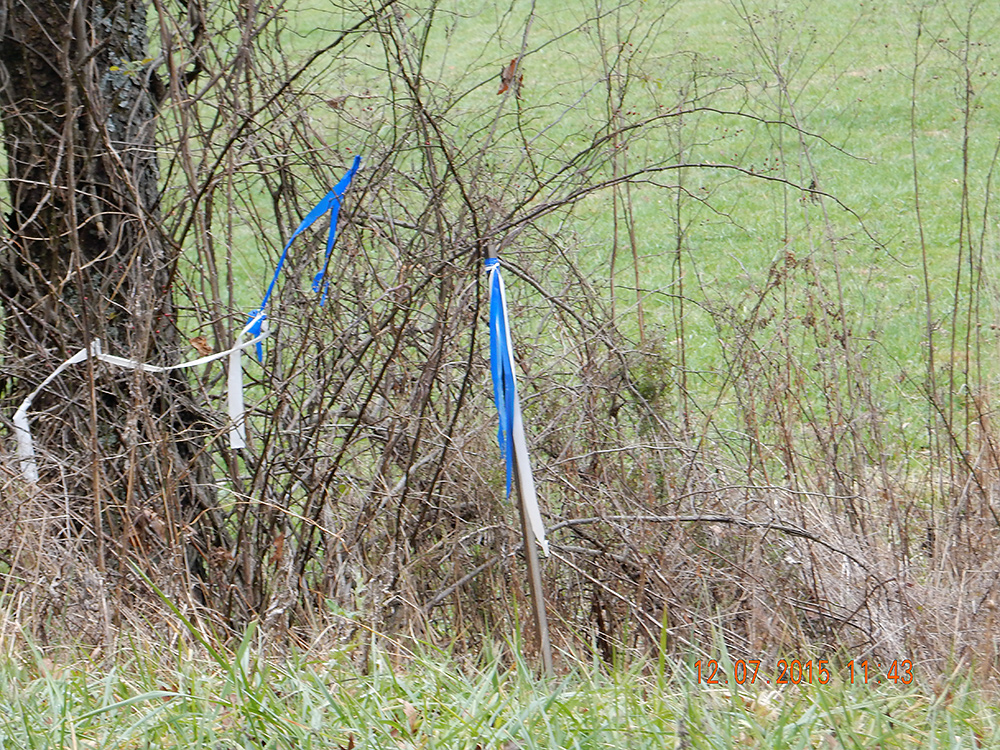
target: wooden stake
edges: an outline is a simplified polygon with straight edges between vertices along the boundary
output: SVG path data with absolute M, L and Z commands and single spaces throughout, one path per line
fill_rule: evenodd
M 553 676 L 553 662 L 549 635 L 540 567 L 536 538 L 528 522 L 517 468 L 517 458 L 515 453 L 514 464 L 514 477 L 521 522 L 526 564 L 533 607 L 534 620 L 539 639 L 539 646 L 544 674 L 548 677 Z

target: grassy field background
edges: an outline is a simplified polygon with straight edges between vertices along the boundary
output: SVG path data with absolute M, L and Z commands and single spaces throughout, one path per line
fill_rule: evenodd
M 488 147 L 483 180 L 496 179 L 499 199 L 514 202 L 529 166 L 545 175 L 586 148 L 596 134 L 623 127 L 609 170 L 665 169 L 636 180 L 628 190 L 600 190 L 588 195 L 549 228 L 571 226 L 573 257 L 593 285 L 615 301 L 615 322 L 625 334 L 638 339 L 637 278 L 644 319 L 666 339 L 667 353 L 691 372 L 685 383 L 705 399 L 721 390 L 731 375 L 720 342 L 735 334 L 720 318 L 737 322 L 754 308 L 768 321 L 812 320 L 808 289 L 775 301 L 773 274 L 802 264 L 848 320 L 858 348 L 873 365 L 879 398 L 916 429 L 899 435 L 907 443 L 917 439 L 927 418 L 922 388 L 930 377 L 951 377 L 952 369 L 976 370 L 974 389 L 990 386 L 996 349 L 995 306 L 986 269 L 994 258 L 997 230 L 989 212 L 996 155 L 997 59 L 989 38 L 998 20 L 984 5 L 943 3 L 893 5 L 711 2 L 645 3 L 619 8 L 544 3 L 490 7 L 466 3 L 435 5 L 438 22 L 426 37 L 423 67 L 431 100 L 456 99 L 445 107 L 456 152 L 475 156 Z M 371 59 L 351 53 L 329 63 L 338 95 L 367 95 L 345 101 L 374 139 L 392 120 L 374 45 Z M 304 1 L 287 14 L 292 49 L 312 50 L 344 19 Z M 524 84 L 516 127 L 496 95 L 499 69 L 525 45 Z M 817 343 L 808 325 L 788 328 L 796 354 L 806 359 Z M 427 12 L 411 8 L 405 18 L 416 26 Z M 931 373 L 928 351 L 939 352 Z M 689 303 L 678 313 L 678 295 Z M 682 163 L 709 167 L 676 169 Z

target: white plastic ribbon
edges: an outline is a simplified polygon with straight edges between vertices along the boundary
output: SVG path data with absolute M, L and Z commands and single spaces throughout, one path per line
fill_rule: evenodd
M 251 346 L 257 346 L 268 334 L 268 327 L 263 312 L 257 312 L 248 322 L 237 338 L 237 344 L 228 353 L 229 358 L 227 384 L 227 405 L 230 418 L 230 428 L 229 437 L 230 447 L 234 449 L 242 449 L 246 447 L 246 436 L 242 360 L 242 351 Z M 253 330 L 259 330 L 258 334 L 247 341 L 243 342 L 244 337 Z
M 521 414 L 521 410 L 518 397 L 514 405 L 513 436 L 514 449 L 517 457 L 516 463 L 523 501 L 528 520 L 543 555 L 547 557 L 549 553 L 549 544 L 545 536 L 545 529 L 539 506 L 535 485 L 528 455 L 525 433 Z
M 37 483 L 39 478 L 29 420 L 28 412 L 35 398 L 57 377 L 71 365 L 93 358 L 108 364 L 128 369 L 159 373 L 193 367 L 229 357 L 228 390 L 228 400 L 230 423 L 230 446 L 236 448 L 245 447 L 244 405 L 242 387 L 242 367 L 239 355 L 242 350 L 255 345 L 269 335 L 266 326 L 262 327 L 260 333 L 251 339 L 244 341 L 244 337 L 256 320 L 254 319 L 241 331 L 234 346 L 230 349 L 176 365 L 158 366 L 103 353 L 100 340 L 92 341 L 90 347 L 82 349 L 59 365 L 19 406 L 13 417 L 14 428 L 17 444 L 17 454 L 20 461 L 22 473 L 28 482 Z
M 17 453 L 19 457 L 22 471 L 27 481 L 37 484 L 38 478 L 37 466 L 34 460 L 35 456 L 27 412 L 36 396 L 50 383 L 70 365 L 86 360 L 90 353 L 87 349 L 83 349 L 65 361 L 42 382 L 21 404 L 13 416 L 13 420 L 17 443 Z M 92 345 L 99 350 L 99 342 L 95 341 Z

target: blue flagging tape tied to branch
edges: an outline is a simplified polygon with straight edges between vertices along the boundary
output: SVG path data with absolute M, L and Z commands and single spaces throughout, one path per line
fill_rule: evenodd
M 324 279 L 330 260 L 336 235 L 340 208 L 344 196 L 359 168 L 361 160 L 360 156 L 355 156 L 352 166 L 340 181 L 334 187 L 306 216 L 288 240 L 280 256 L 272 279 L 267 289 L 259 308 L 251 313 L 247 322 L 247 331 L 256 337 L 261 334 L 263 324 L 266 318 L 265 310 L 283 268 L 290 247 L 298 236 L 309 228 L 329 211 L 330 217 L 328 237 L 323 267 L 313 279 L 312 285 L 314 292 L 321 293 L 320 306 L 324 304 L 328 295 L 329 281 Z M 263 351 L 261 342 L 256 345 L 258 360 L 262 360 Z
M 544 554 L 548 556 L 548 545 L 538 503 L 533 476 L 527 451 L 527 444 L 517 389 L 512 346 L 504 284 L 501 272 L 500 261 L 496 258 L 486 258 L 485 267 L 489 275 L 489 300 L 490 365 L 495 402 L 499 418 L 498 441 L 501 452 L 506 462 L 506 486 L 507 498 L 511 495 L 513 479 L 516 470 L 522 498 L 523 508 L 532 531 Z
M 251 313 L 245 326 L 237 338 L 239 343 L 248 335 L 255 344 L 258 361 L 263 359 L 263 340 L 266 336 L 266 309 L 284 265 L 290 247 L 296 238 L 328 212 L 331 217 L 323 268 L 313 279 L 313 290 L 322 294 L 320 304 L 325 302 L 329 284 L 324 278 L 331 256 L 336 235 L 339 212 L 343 198 L 360 166 L 360 157 L 356 156 L 350 169 L 331 191 L 305 217 L 286 243 L 278 261 L 274 274 L 259 308 Z M 235 449 L 246 448 L 245 410 L 243 389 L 241 353 L 243 345 L 239 344 L 230 355 L 228 373 L 228 406 L 230 417 L 230 446 Z

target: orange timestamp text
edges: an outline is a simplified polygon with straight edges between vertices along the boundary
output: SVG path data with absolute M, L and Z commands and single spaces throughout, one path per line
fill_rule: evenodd
M 732 663 L 731 671 L 714 659 L 699 660 L 694 663 L 697 682 L 712 685 L 727 685 L 733 683 L 744 685 L 763 684 L 772 685 L 826 684 L 831 682 L 838 673 L 844 682 L 852 684 L 879 685 L 889 682 L 905 685 L 911 684 L 914 678 L 912 661 L 907 659 L 882 663 L 873 659 L 851 660 L 835 669 L 829 660 L 817 660 L 779 659 L 772 670 L 756 659 L 738 660 Z

